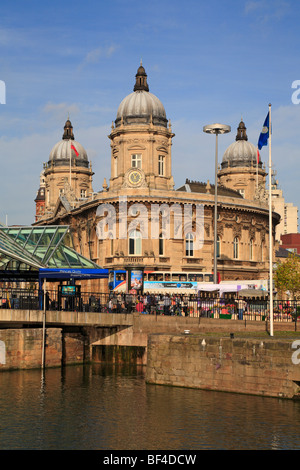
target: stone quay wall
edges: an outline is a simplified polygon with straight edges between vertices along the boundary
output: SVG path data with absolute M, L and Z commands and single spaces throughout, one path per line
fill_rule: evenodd
M 272 397 L 291 398 L 300 398 L 300 364 L 294 364 L 291 356 L 297 352 L 293 347 L 293 340 L 256 339 L 254 338 L 248 339 L 199 335 L 187 334 L 172 335 L 164 334 L 155 334 L 148 337 L 148 356 L 146 376 L 147 383 L 186 387 L 209 390 L 249 394 Z
M 0 371 L 18 369 L 29 369 L 40 368 L 43 363 L 43 332 L 41 328 L 35 329 L 10 329 L 0 330 Z M 65 364 L 83 363 L 85 358 L 85 349 L 84 338 L 80 335 L 72 333 L 64 334 L 62 329 L 58 328 L 47 328 L 46 331 L 44 362 L 44 367 L 58 367 Z

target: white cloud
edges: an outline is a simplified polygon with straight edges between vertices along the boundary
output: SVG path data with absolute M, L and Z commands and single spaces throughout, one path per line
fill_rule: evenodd
M 48 102 L 43 108 L 42 110 L 43 112 L 51 115 L 58 121 L 62 121 L 67 119 L 68 115 L 78 115 L 80 111 L 79 106 L 73 103 L 74 104 L 69 104 L 65 102 L 59 103 Z
M 246 15 L 252 14 L 256 15 L 257 21 L 265 23 L 267 22 L 271 22 L 275 20 L 280 20 L 286 16 L 291 10 L 291 6 L 290 3 L 284 0 L 264 0 L 256 1 L 246 1 L 244 10 Z

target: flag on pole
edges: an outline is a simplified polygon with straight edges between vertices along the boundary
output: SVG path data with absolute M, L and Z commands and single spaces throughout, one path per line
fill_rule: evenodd
M 267 145 L 269 136 L 269 113 L 268 113 L 263 126 L 261 133 L 259 137 L 258 144 L 258 148 L 260 151 L 262 147 L 266 145 Z
M 73 144 L 71 144 L 71 149 L 74 150 L 74 151 L 76 155 L 77 158 L 79 154 L 77 150 Z
M 259 160 L 260 154 L 258 148 L 257 149 L 257 166 L 259 164 Z

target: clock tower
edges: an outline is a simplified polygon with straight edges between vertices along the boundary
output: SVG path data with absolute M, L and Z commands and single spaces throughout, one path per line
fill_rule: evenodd
M 166 117 L 165 109 L 161 102 L 154 94 L 150 93 L 145 70 L 141 63 L 136 75 L 136 81 L 133 92 L 123 99 L 118 109 L 116 119 L 112 126 L 110 137 L 111 143 L 111 166 L 110 191 L 118 191 L 123 188 L 144 188 L 166 190 L 173 189 L 174 185 L 171 168 L 171 150 L 173 134 L 171 130 L 171 126 Z

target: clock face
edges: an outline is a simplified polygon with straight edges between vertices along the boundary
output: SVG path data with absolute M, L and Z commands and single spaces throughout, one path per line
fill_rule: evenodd
M 137 185 L 139 184 L 141 180 L 141 176 L 140 172 L 136 170 L 132 170 L 129 175 L 129 182 L 133 185 Z

